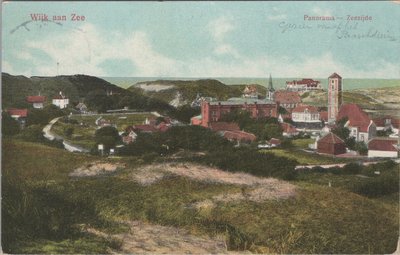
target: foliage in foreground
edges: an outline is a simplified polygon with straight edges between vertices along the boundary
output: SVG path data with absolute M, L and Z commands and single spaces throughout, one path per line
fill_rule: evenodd
M 120 243 L 82 233 L 79 226 L 88 225 L 109 233 L 117 233 L 128 230 L 115 222 L 119 220 L 136 220 L 188 229 L 194 234 L 225 235 L 229 250 L 246 250 L 263 253 L 392 253 L 396 248 L 399 224 L 396 207 L 358 195 L 341 188 L 330 188 L 304 182 L 294 182 L 298 185 L 296 197 L 285 200 L 271 200 L 260 203 L 245 201 L 238 203 L 218 203 L 215 208 L 195 209 L 189 205 L 223 193 L 240 192 L 243 187 L 201 182 L 174 176 L 162 180 L 152 185 L 142 186 L 132 180 L 131 175 L 143 160 L 137 157 L 123 159 L 129 168 L 113 176 L 73 179 L 67 176 L 74 168 L 100 158 L 70 153 L 41 145 L 5 140 L 3 146 L 3 159 L 2 242 L 5 251 L 11 253 L 107 253 L 109 248 L 118 249 Z M 374 169 L 361 169 L 361 174 L 370 175 Z M 334 175 L 344 179 L 352 175 L 346 173 Z

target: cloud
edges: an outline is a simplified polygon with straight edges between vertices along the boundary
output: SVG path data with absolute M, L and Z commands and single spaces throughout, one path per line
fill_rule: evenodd
M 128 34 L 122 34 L 103 31 L 90 24 L 83 25 L 77 30 L 70 30 L 56 36 L 46 37 L 24 43 L 24 50 L 19 52 L 10 52 L 10 59 L 29 59 L 30 65 L 22 67 L 9 60 L 3 62 L 3 70 L 13 74 L 53 76 L 57 74 L 56 62 L 60 62 L 59 69 L 59 74 L 85 74 L 99 76 L 115 76 L 116 70 L 108 69 L 107 61 L 112 60 L 131 64 L 134 68 L 129 72 L 125 73 L 125 76 L 144 76 L 153 77 L 157 76 L 172 77 L 265 77 L 270 73 L 275 77 L 327 77 L 334 72 L 340 73 L 343 77 L 362 78 L 400 78 L 399 66 L 383 60 L 377 60 L 367 66 L 352 67 L 344 64 L 330 52 L 326 52 L 318 56 L 302 56 L 295 59 L 291 56 L 282 55 L 274 56 L 263 54 L 251 58 L 241 54 L 233 45 L 225 41 L 225 36 L 234 28 L 219 20 L 217 24 L 226 24 L 213 32 L 216 36 L 214 40 L 215 46 L 212 53 L 207 56 L 200 56 L 195 59 L 183 61 L 164 55 L 155 48 L 152 39 L 145 31 L 134 31 Z M 224 58 L 220 56 L 233 56 L 233 58 Z
M 208 27 L 211 33 L 211 34 L 216 41 L 222 41 L 224 40 L 226 35 L 235 29 L 235 27 L 233 24 L 234 19 L 230 16 L 222 16 L 217 19 L 210 22 L 209 21 Z

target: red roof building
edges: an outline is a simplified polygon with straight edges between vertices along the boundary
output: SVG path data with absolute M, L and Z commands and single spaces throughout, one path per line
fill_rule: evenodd
M 319 113 L 320 115 L 321 122 L 322 121 L 326 122 L 324 123 L 328 122 L 328 112 L 326 111 L 322 111 Z
M 251 99 L 251 98 L 246 99 L 242 98 L 232 98 L 225 101 L 203 101 L 201 105 L 201 123 L 202 127 L 209 127 L 211 123 L 216 122 L 220 122 L 223 115 L 235 110 L 241 110 L 249 112 L 251 117 L 255 119 L 269 117 L 278 117 L 278 104 L 272 101 L 268 100 Z M 200 121 L 195 121 L 192 118 L 192 124 L 200 122 Z
M 26 118 L 28 114 L 28 110 L 26 109 L 19 109 L 15 108 L 11 108 L 6 110 L 7 112 L 12 118 L 17 119 L 22 118 Z
M 281 143 L 280 139 L 272 138 L 271 138 L 269 142 L 271 145 L 275 146 L 279 146 Z
M 151 125 L 144 124 L 142 125 L 136 125 L 132 126 L 133 130 L 135 131 L 142 132 L 146 132 L 150 133 L 157 132 L 158 130 L 155 126 Z
M 335 72 L 336 73 L 334 73 L 330 76 L 327 78 L 336 78 L 334 79 L 338 78 L 336 79 L 342 79 L 342 77 Z
M 344 118 L 349 119 L 345 125 L 350 131 L 350 136 L 355 137 L 356 141 L 361 141 L 366 142 L 376 136 L 376 126 L 374 122 L 370 118 L 367 113 L 364 112 L 358 105 L 354 104 L 343 104 L 340 108 L 337 118 L 337 122 L 338 121 Z
M 397 158 L 400 146 L 399 148 L 399 143 L 398 139 L 377 138 L 374 138 L 368 142 L 368 157 L 380 157 Z
M 304 79 L 300 80 L 286 81 L 286 89 L 292 91 L 303 91 L 316 90 L 321 89 L 321 85 L 320 81 L 315 80 L 311 79 Z
M 26 99 L 27 102 L 30 103 L 41 103 L 45 102 L 46 98 L 45 96 L 27 96 Z
M 214 132 L 223 131 L 240 131 L 240 128 L 238 124 L 233 122 L 214 122 L 210 123 L 210 129 L 214 131 Z
M 32 104 L 34 108 L 38 109 L 42 109 L 43 107 L 43 103 L 45 102 L 46 98 L 47 97 L 41 96 L 30 96 L 26 97 L 26 99 L 27 102 Z
M 346 146 L 343 140 L 334 134 L 333 133 L 329 133 L 323 137 L 319 140 L 317 142 L 317 149 L 318 153 L 335 155 L 342 154 L 346 153 Z
M 292 125 L 288 123 L 283 122 L 283 123 L 280 124 L 282 128 L 283 132 L 282 136 L 283 135 L 285 137 L 290 137 L 295 136 L 299 134 L 299 130 L 298 132 L 297 129 Z
M 287 110 L 287 111 L 291 112 L 292 109 L 298 106 L 301 102 L 301 98 L 298 92 L 282 90 L 281 90 L 274 92 L 274 101 L 278 103 L 280 103 L 278 104 Z

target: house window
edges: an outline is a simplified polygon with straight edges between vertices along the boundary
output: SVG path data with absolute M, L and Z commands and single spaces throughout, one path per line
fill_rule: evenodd
M 360 140 L 363 141 L 364 141 L 364 135 L 360 135 Z
M 217 115 L 216 111 L 212 111 L 212 116 L 216 116 Z

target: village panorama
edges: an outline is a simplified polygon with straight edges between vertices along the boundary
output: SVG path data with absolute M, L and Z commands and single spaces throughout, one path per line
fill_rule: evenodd
M 284 87 L 277 88 L 271 74 L 265 76 L 265 86 L 254 84 L 227 85 L 217 79 L 169 80 L 152 80 L 136 83 L 127 88 L 119 87 L 106 79 L 84 75 L 33 76 L 29 78 L 2 73 L 2 187 L 2 249 L 8 253 L 203 253 L 394 253 L 398 247 L 399 225 L 398 213 L 399 183 L 400 117 L 398 113 L 399 87 L 344 90 L 352 82 L 333 70 L 325 79 L 303 78 L 286 80 Z

